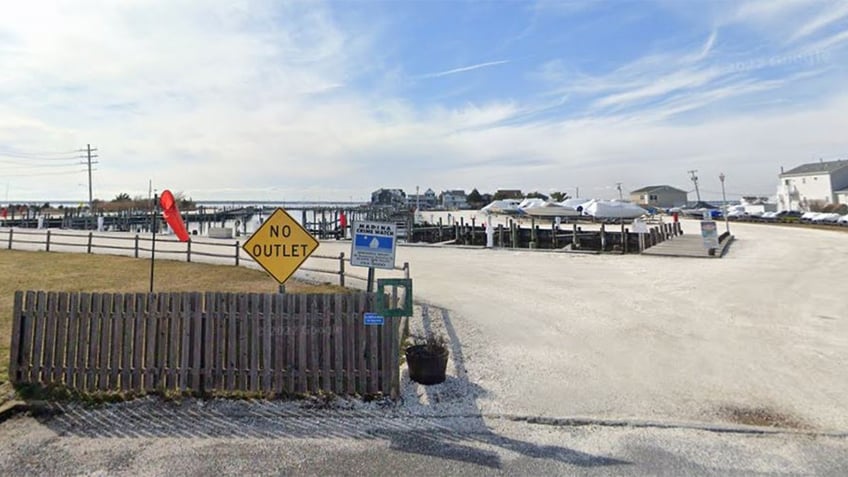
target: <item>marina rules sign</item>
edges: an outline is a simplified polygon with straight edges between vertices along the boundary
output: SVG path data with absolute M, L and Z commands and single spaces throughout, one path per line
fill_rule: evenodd
M 244 244 L 242 248 L 246 252 L 275 279 L 282 284 L 295 272 L 318 247 L 319 242 L 282 208 L 277 208 L 268 218 L 251 236 Z

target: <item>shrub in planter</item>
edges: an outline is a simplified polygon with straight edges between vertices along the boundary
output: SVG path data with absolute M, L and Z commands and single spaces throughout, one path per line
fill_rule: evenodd
M 444 382 L 446 378 L 446 370 L 449 351 L 445 339 L 440 335 L 430 335 L 425 338 L 415 338 L 414 344 L 405 350 L 407 364 L 410 378 L 414 381 L 426 385 L 438 384 Z

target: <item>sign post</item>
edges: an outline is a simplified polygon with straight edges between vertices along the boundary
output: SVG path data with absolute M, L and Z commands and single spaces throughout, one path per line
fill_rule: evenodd
M 284 283 L 306 260 L 318 247 L 318 241 L 282 208 L 278 208 L 271 214 L 243 245 L 242 249 L 249 255 L 270 275 L 280 284 L 280 293 L 285 292 Z

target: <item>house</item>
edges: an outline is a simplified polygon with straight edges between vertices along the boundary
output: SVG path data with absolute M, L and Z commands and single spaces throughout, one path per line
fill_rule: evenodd
M 424 193 L 419 195 L 411 194 L 407 196 L 407 206 L 412 209 L 417 207 L 421 210 L 430 210 L 435 208 L 439 202 L 437 195 L 432 189 L 428 188 Z
M 524 195 L 521 190 L 515 189 L 499 189 L 493 196 L 493 200 L 516 199 L 520 200 L 524 198 Z
M 633 203 L 650 207 L 662 208 L 683 207 L 687 205 L 688 192 L 668 185 L 655 185 L 641 188 L 630 192 L 630 199 Z
M 444 209 L 449 210 L 462 209 L 468 207 L 466 194 L 464 190 L 449 190 L 447 191 L 443 191 L 440 196 L 441 201 L 441 205 Z
M 381 188 L 371 194 L 371 204 L 375 205 L 394 206 L 392 207 L 402 208 L 406 207 L 406 193 L 401 189 L 391 189 Z
M 831 204 L 848 203 L 848 158 L 843 160 L 823 161 L 803 164 L 788 171 L 781 170 L 777 194 L 779 210 L 785 210 L 810 211 L 812 209 L 817 209 Z

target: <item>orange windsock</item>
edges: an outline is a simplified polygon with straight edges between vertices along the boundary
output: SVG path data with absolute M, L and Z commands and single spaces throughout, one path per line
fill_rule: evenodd
M 160 205 L 162 209 L 162 213 L 164 218 L 181 242 L 187 242 L 190 238 L 176 204 L 173 194 L 168 190 L 164 190 L 160 198 Z

